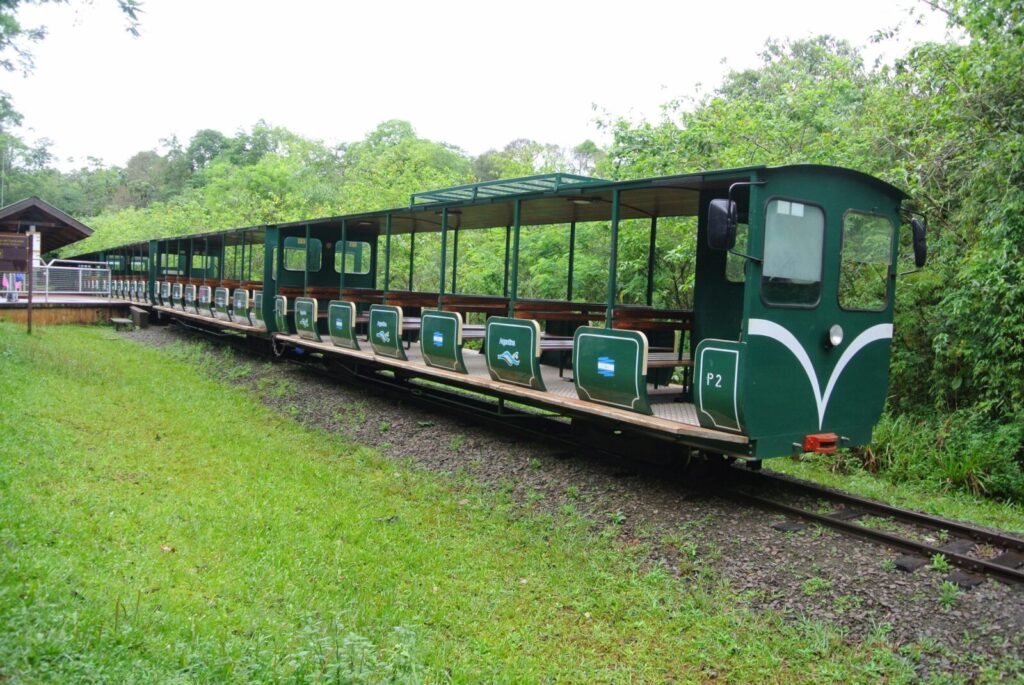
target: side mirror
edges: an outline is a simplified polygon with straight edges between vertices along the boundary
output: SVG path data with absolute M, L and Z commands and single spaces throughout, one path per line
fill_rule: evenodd
M 733 201 L 725 199 L 714 199 L 710 204 L 708 219 L 708 244 L 710 248 L 720 250 L 731 250 L 735 246 L 738 218 L 737 204 Z
M 915 266 L 920 269 L 926 264 L 927 258 L 926 221 L 920 220 L 915 218 L 911 220 L 912 233 L 915 262 Z

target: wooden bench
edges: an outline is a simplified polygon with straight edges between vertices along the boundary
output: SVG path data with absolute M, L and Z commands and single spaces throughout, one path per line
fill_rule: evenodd
M 415 291 L 390 291 L 383 295 L 384 303 L 392 306 L 424 308 L 425 307 L 436 307 L 438 302 L 438 293 Z
M 590 303 L 581 303 L 553 300 L 519 300 L 514 303 L 514 317 L 542 321 L 575 321 L 583 324 L 605 317 L 606 307 L 600 304 Z
M 681 309 L 660 309 L 643 306 L 616 306 L 613 311 L 613 328 L 625 330 L 652 331 L 658 330 L 681 331 L 687 331 L 692 329 L 693 311 Z
M 442 296 L 442 303 L 444 310 L 462 314 L 477 313 L 489 316 L 494 315 L 503 316 L 507 315 L 509 302 L 508 298 L 493 296 L 480 296 L 456 294 L 447 294 Z

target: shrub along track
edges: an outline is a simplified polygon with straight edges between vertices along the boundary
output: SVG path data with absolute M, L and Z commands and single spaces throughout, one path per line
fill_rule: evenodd
M 620 454 L 612 458 L 610 449 L 584 450 L 563 440 L 558 425 L 547 431 L 532 418 L 521 419 L 519 428 L 462 412 L 459 408 L 426 404 L 406 394 L 391 393 L 359 383 L 339 383 L 323 367 L 267 361 L 265 356 L 235 351 L 218 343 L 196 354 L 198 335 L 167 325 L 125 334 L 149 345 L 174 345 L 173 353 L 195 354 L 205 371 L 252 389 L 268 404 L 305 424 L 342 433 L 358 443 L 374 446 L 391 457 L 509 491 L 527 507 L 554 510 L 569 506 L 590 517 L 598 534 L 615 536 L 624 545 L 650 545 L 652 564 L 662 564 L 684 582 L 719 582 L 727 585 L 750 607 L 782 612 L 795 621 L 823 621 L 844 627 L 851 640 L 882 634 L 912 657 L 919 658 L 922 677 L 953 671 L 968 678 L 992 668 L 995 676 L 1024 678 L 1024 586 L 988 581 L 967 592 L 950 593 L 943 583 L 948 570 L 923 567 L 909 574 L 896 570 L 890 547 L 862 543 L 822 525 L 813 525 L 791 533 L 772 528 L 784 520 L 761 505 L 743 501 L 715 470 L 706 473 L 638 462 Z

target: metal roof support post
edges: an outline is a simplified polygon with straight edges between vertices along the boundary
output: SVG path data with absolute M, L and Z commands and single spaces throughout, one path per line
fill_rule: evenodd
M 386 296 L 390 283 L 390 269 L 391 247 L 392 216 L 390 213 L 386 215 L 385 226 L 385 267 L 383 292 Z
M 303 295 L 304 297 L 308 295 L 309 268 L 310 254 L 310 228 L 309 224 L 305 224 L 305 251 L 303 275 Z M 344 262 L 344 254 L 343 256 L 342 262 Z M 342 273 L 344 270 L 342 267 Z
M 503 297 L 508 297 L 509 281 L 509 264 L 510 248 L 511 226 L 507 224 L 505 235 L 505 261 L 504 270 L 503 293 Z
M 340 244 L 341 252 L 341 263 L 339 269 L 339 298 L 341 293 L 345 286 L 345 265 L 347 254 L 347 219 L 342 219 Z M 309 227 L 307 224 L 307 251 L 309 243 Z M 336 251 L 337 253 L 337 244 Z
M 414 261 L 415 249 L 415 226 L 410 235 L 410 250 L 409 261 L 408 284 L 408 289 L 410 293 L 413 289 Z
M 209 254 L 208 237 L 204 237 L 204 242 L 203 267 L 203 284 L 206 285 L 207 277 L 209 270 Z
M 442 209 L 441 230 L 440 278 L 439 280 L 438 303 L 438 310 L 443 310 L 443 298 L 445 290 L 446 274 L 447 244 L 448 214 L 448 208 Z
M 657 231 L 657 217 L 652 217 L 651 222 L 649 248 L 647 271 L 647 283 L 646 300 L 647 306 L 652 306 L 653 302 L 654 277 L 655 261 L 655 251 Z
M 452 278 L 451 293 L 454 294 L 457 290 L 457 270 L 458 262 L 459 240 L 459 236 L 460 234 L 458 225 L 454 228 L 453 251 L 452 265 L 453 271 Z M 457 224 L 458 222 L 458 216 L 457 218 Z
M 573 297 L 574 275 L 574 265 L 576 234 L 576 221 L 570 222 L 570 234 L 568 264 L 567 285 L 567 292 L 566 299 L 571 302 Z
M 520 240 L 521 199 L 515 199 L 514 204 L 513 227 L 513 243 L 511 267 L 511 282 L 509 298 L 508 314 L 510 318 L 514 317 L 514 310 L 515 304 L 518 294 L 518 267 Z
M 232 270 L 232 275 L 240 282 L 242 281 L 241 274 L 238 263 L 239 259 L 239 252 L 237 248 L 233 251 Z M 244 266 L 244 250 L 245 230 L 242 233 L 242 254 L 243 268 Z M 225 245 L 225 253 L 226 251 L 226 243 Z
M 247 241 L 247 235 L 249 231 L 245 231 L 243 234 L 243 256 L 242 263 L 243 261 L 242 269 L 246 277 L 246 281 L 253 281 L 252 275 L 253 265 L 253 257 L 255 245 L 255 240 L 248 246 L 249 258 L 248 269 L 246 269 L 245 262 L 245 249 Z
M 189 283 L 192 279 L 192 272 L 194 249 L 194 239 L 190 237 L 188 240 L 189 247 L 188 248 L 188 253 L 186 257 L 187 272 L 186 278 Z
M 226 236 L 223 236 L 221 242 L 218 257 L 218 279 L 221 286 L 223 285 L 225 264 L 226 248 Z
M 606 328 L 612 328 L 613 312 L 617 282 L 617 257 L 620 204 L 620 191 L 617 187 L 612 193 L 611 237 L 608 284 L 607 293 Z

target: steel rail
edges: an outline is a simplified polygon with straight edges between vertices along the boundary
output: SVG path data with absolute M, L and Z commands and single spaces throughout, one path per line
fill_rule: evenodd
M 991 531 L 964 523 L 894 506 L 837 490 L 833 488 L 781 474 L 762 472 L 747 472 L 748 477 L 753 476 L 752 480 L 767 480 L 781 485 L 782 487 L 801 490 L 807 494 L 822 496 L 830 500 L 861 509 L 873 514 L 897 518 L 904 522 L 954 534 L 982 542 L 1024 553 L 1024 539 Z
M 965 569 L 985 574 L 1015 583 L 1024 583 L 1024 571 L 941 549 L 932 545 L 917 542 L 888 533 L 847 521 L 842 520 L 764 498 L 737 492 L 738 497 L 764 507 L 773 509 L 831 527 L 839 529 L 851 535 L 930 557 L 941 554 L 952 564 Z

